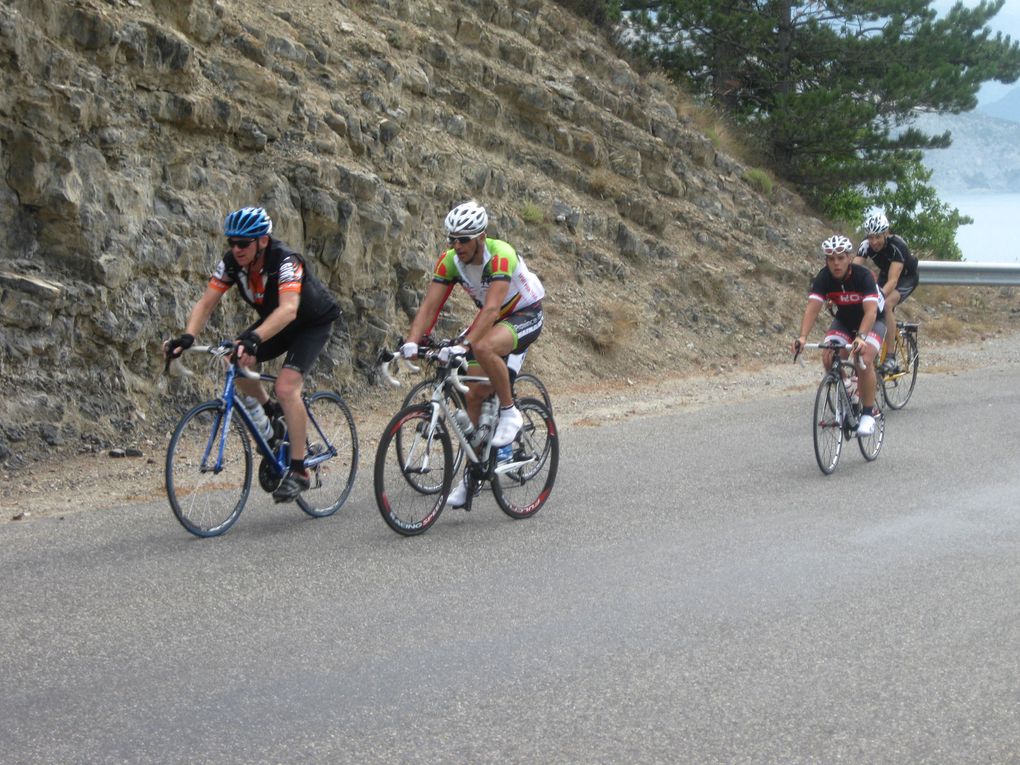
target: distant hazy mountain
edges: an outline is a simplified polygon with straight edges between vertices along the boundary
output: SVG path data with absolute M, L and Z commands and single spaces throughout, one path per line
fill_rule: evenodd
M 1020 121 L 1009 121 L 978 112 L 970 112 L 959 115 L 921 115 L 915 124 L 919 129 L 932 134 L 940 134 L 946 130 L 951 132 L 954 141 L 948 149 L 925 152 L 925 163 L 933 172 L 932 183 L 938 191 L 948 194 L 966 192 L 1020 193 Z M 1016 108 L 1020 111 L 1020 88 L 998 103 L 1002 103 L 1016 96 Z
M 1020 88 L 1015 88 L 1007 93 L 1003 98 L 992 103 L 978 107 L 977 111 L 983 114 L 1005 120 L 1020 122 Z

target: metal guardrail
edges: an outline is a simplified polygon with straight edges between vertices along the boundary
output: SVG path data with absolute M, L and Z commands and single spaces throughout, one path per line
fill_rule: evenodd
M 918 262 L 919 285 L 960 285 L 983 286 L 1020 286 L 1020 263 L 986 263 L 922 260 Z

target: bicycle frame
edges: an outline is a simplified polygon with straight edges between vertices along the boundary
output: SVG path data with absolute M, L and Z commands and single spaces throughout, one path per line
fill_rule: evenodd
M 233 351 L 233 345 L 226 342 L 216 346 L 193 346 L 194 350 L 207 352 L 224 359 L 226 368 L 223 390 L 219 397 L 224 407 L 220 422 L 212 432 L 202 457 L 203 472 L 210 469 L 216 473 L 222 470 L 225 447 L 230 425 L 235 412 L 239 414 L 242 422 L 255 442 L 257 449 L 268 462 L 275 466 L 277 475 L 282 476 L 288 470 L 290 456 L 284 442 L 280 443 L 275 454 L 272 448 L 255 424 L 245 406 L 237 406 L 236 379 L 239 372 L 250 379 L 273 383 L 277 379 L 272 375 L 249 372 L 238 367 L 236 361 L 227 361 L 226 355 Z M 337 456 L 337 449 L 329 440 L 308 408 L 307 401 L 302 397 L 309 424 L 329 448 L 316 455 L 305 454 L 305 468 L 312 469 L 331 458 Z M 206 466 L 214 445 L 218 441 L 216 463 L 210 468 Z
M 453 416 L 453 410 L 448 404 L 444 392 L 449 385 L 462 394 L 468 392 L 468 383 L 490 384 L 490 380 L 487 376 L 473 375 L 461 375 L 457 366 L 441 366 L 437 366 L 437 377 L 430 400 L 431 414 L 427 444 L 431 447 L 431 440 L 438 424 L 442 420 L 445 428 L 455 436 L 469 462 L 480 466 L 487 462 L 492 450 L 490 437 L 485 440 L 481 452 L 477 452 Z M 380 367 L 384 377 L 393 387 L 398 387 L 401 383 L 388 373 L 389 364 L 396 360 L 403 362 L 412 371 L 418 371 L 418 367 L 398 356 L 394 356 Z M 529 460 L 504 462 L 494 467 L 491 474 L 498 475 L 531 463 L 535 460 Z M 424 467 L 428 467 L 428 459 L 426 454 Z M 431 355 L 436 352 L 428 351 Z
M 848 371 L 851 376 L 856 376 L 860 360 L 851 361 L 842 357 L 840 352 L 846 350 L 850 346 L 839 344 L 812 343 L 804 345 L 804 349 L 813 348 L 825 351 L 832 351 L 833 356 L 825 375 L 835 381 L 838 393 L 838 413 L 842 414 L 840 425 L 843 429 L 847 438 L 852 438 L 859 423 L 860 412 L 855 411 L 846 383 L 844 375 L 844 369 Z

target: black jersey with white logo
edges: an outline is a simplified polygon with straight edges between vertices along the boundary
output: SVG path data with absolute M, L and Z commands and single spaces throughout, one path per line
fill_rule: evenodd
M 857 331 L 864 316 L 864 304 L 868 302 L 876 302 L 878 314 L 882 313 L 885 301 L 870 270 L 862 265 L 851 264 L 849 271 L 843 281 L 834 277 L 827 266 L 822 268 L 813 281 L 809 293 L 809 298 L 822 302 L 829 301 L 835 306 L 836 316 L 850 330 Z

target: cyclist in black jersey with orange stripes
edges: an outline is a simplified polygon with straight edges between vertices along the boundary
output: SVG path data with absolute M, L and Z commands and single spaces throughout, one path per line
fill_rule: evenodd
M 825 335 L 825 341 L 837 339 L 851 345 L 850 352 L 856 353 L 865 366 L 858 370 L 858 387 L 863 411 L 856 435 L 864 436 L 873 435 L 876 425 L 873 415 L 877 381 L 873 362 L 879 351 L 886 330 L 882 317 L 883 299 L 871 271 L 864 266 L 850 262 L 855 248 L 850 238 L 840 235 L 835 235 L 822 242 L 822 252 L 827 264 L 815 277 L 809 291 L 809 298 L 802 320 L 799 336 L 794 343 L 794 353 L 798 353 L 803 346 L 823 306 L 828 302 L 835 306 L 835 315 Z M 827 350 L 823 355 L 823 368 L 828 369 L 832 362 L 832 350 Z
M 866 265 L 869 258 L 873 260 L 879 271 L 877 282 L 885 300 L 884 320 L 887 327 L 895 327 L 894 310 L 897 305 L 907 299 L 918 284 L 918 259 L 912 254 L 903 238 L 889 232 L 890 224 L 884 213 L 876 213 L 866 218 L 864 224 L 866 240 L 861 243 L 854 264 Z M 898 369 L 894 348 L 890 348 L 881 371 L 895 373 Z
M 237 336 L 238 360 L 245 367 L 286 354 L 274 389 L 285 419 L 289 436 L 291 466 L 272 495 L 277 502 L 292 501 L 311 484 L 304 462 L 308 414 L 301 400 L 304 378 L 330 337 L 333 323 L 340 317 L 340 308 L 331 293 L 314 277 L 303 258 L 282 242 L 271 237 L 272 220 L 263 208 L 248 207 L 232 212 L 226 217 L 224 227 L 228 248 L 212 275 L 204 293 L 192 310 L 184 333 L 163 346 L 168 357 L 175 357 L 193 344 L 195 337 L 205 326 L 223 295 L 234 285 L 238 287 L 241 297 L 254 308 L 260 318 Z M 241 392 L 258 400 L 271 418 L 277 413 L 260 381 L 238 377 L 235 383 Z

